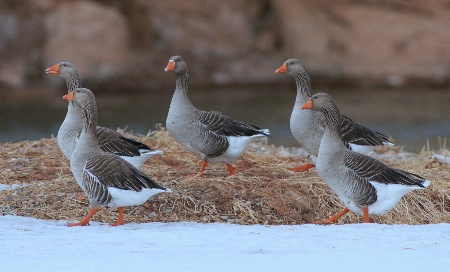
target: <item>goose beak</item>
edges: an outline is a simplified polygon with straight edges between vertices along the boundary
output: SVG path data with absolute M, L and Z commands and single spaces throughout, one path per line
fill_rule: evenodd
M 274 72 L 276 73 L 286 73 L 288 70 L 287 66 L 285 63 Z
M 175 62 L 173 60 L 169 60 L 169 61 L 165 69 L 166 72 L 171 71 L 175 69 Z
M 70 101 L 73 101 L 73 95 L 74 97 L 73 92 L 73 91 L 63 96 L 63 99 Z
M 53 66 L 46 69 L 45 72 L 48 74 L 55 75 L 59 75 L 60 64 L 57 64 Z
M 311 110 L 313 108 L 312 101 L 310 100 L 306 102 L 301 108 L 303 110 L 308 109 L 306 110 Z

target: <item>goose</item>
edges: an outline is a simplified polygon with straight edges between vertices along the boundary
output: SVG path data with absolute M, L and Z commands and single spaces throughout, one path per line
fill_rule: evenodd
M 296 59 L 287 59 L 284 64 L 275 71 L 275 73 L 287 73 L 296 79 L 297 93 L 293 111 L 290 118 L 290 126 L 292 134 L 302 147 L 306 149 L 310 154 L 310 158 L 313 163 L 311 163 L 288 169 L 294 171 L 302 172 L 314 167 L 315 162 L 318 152 L 320 143 L 324 130 L 321 115 L 313 111 L 298 111 L 298 107 L 306 103 L 311 96 L 311 84 L 309 75 L 306 69 L 300 60 Z M 371 130 L 347 117 L 343 116 L 341 126 L 340 124 L 341 138 L 349 149 L 365 154 L 371 151 L 375 146 L 386 145 L 393 145 L 386 136 L 378 132 Z
M 116 154 L 120 156 L 131 163 L 139 169 L 147 160 L 156 155 L 163 155 L 162 151 L 153 149 L 142 143 L 125 137 L 119 133 L 111 129 L 103 127 L 97 126 L 96 130 L 99 146 L 102 150 Z M 57 134 L 57 141 L 60 148 L 66 158 L 70 159 L 81 131 L 82 127 L 81 116 L 74 113 L 73 103 L 69 102 L 66 116 Z M 69 93 L 75 89 L 81 87 L 81 81 L 77 69 L 72 63 L 66 62 L 59 63 L 44 70 L 48 74 L 58 76 L 65 79 Z
M 91 208 L 90 213 L 78 223 L 69 223 L 68 226 L 84 226 L 88 225 L 91 218 L 101 207 L 118 208 L 119 217 L 116 223 L 111 225 L 116 226 L 124 224 L 123 215 L 123 206 L 133 206 L 140 205 L 158 193 L 171 191 L 157 184 L 154 180 L 139 170 L 134 166 L 119 156 L 112 153 L 106 152 L 99 148 L 97 140 L 97 131 L 96 127 L 97 117 L 97 109 L 94 95 L 90 90 L 82 88 L 78 88 L 63 97 L 65 99 L 72 102 L 73 114 L 80 115 L 82 120 L 82 129 L 71 157 L 70 164 L 72 172 L 78 184 L 87 195 Z
M 270 135 L 268 129 L 261 129 L 258 127 L 237 121 L 228 116 L 216 111 L 203 111 L 196 108 L 192 103 L 189 97 L 189 76 L 186 63 L 181 56 L 172 56 L 165 69 L 166 72 L 171 71 L 175 72 L 176 82 L 176 88 L 172 98 L 166 122 L 167 129 L 177 142 L 181 144 L 189 151 L 194 154 L 202 160 L 201 170 L 193 177 L 200 177 L 203 173 L 208 163 L 225 163 L 228 169 L 228 176 L 235 175 L 235 168 L 230 164 L 237 160 L 243 153 L 247 145 L 252 141 L 261 137 L 265 137 Z
M 402 196 L 413 190 L 426 188 L 431 182 L 418 175 L 390 167 L 372 157 L 349 150 L 341 140 L 341 129 L 342 117 L 334 101 L 330 95 L 323 93 L 319 93 L 312 96 L 300 109 L 305 110 L 311 110 L 321 114 L 324 118 L 325 130 L 321 141 L 316 164 L 316 168 L 320 177 L 337 195 L 342 201 L 346 208 L 341 212 L 334 215 L 327 219 L 316 221 L 315 224 L 328 224 L 335 223 L 343 215 L 350 211 L 364 217 L 364 223 L 370 223 L 369 215 L 382 215 L 393 209 Z

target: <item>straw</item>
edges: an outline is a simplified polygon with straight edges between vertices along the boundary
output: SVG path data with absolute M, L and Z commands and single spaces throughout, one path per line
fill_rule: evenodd
M 236 168 L 236 175 L 226 178 L 228 171 L 224 164 L 209 164 L 202 178 L 183 178 L 186 176 L 197 173 L 202 162 L 174 140 L 162 126 L 146 135 L 139 135 L 122 131 L 126 136 L 143 142 L 154 148 L 164 151 L 164 155 L 154 157 L 145 163 L 142 170 L 153 178 L 160 184 L 171 189 L 173 193 L 162 193 L 140 206 L 125 208 L 125 219 L 126 223 L 137 222 L 175 222 L 179 221 L 210 222 L 220 222 L 242 224 L 304 224 L 328 217 L 342 210 L 344 206 L 339 199 L 318 176 L 315 168 L 305 173 L 292 172 L 286 169 L 308 162 L 304 152 L 296 148 L 277 147 L 262 141 L 250 145 L 243 156 L 233 164 Z M 0 145 L 0 184 L 10 185 L 19 184 L 18 188 L 0 191 L 0 215 L 10 214 L 44 219 L 78 221 L 89 212 L 89 203 L 83 192 L 76 182 L 70 170 L 70 163 L 62 154 L 54 138 L 35 141 L 26 141 L 15 143 L 5 143 Z M 372 222 L 388 224 L 422 224 L 450 222 L 450 166 L 433 159 L 430 151 L 424 150 L 418 154 L 407 153 L 398 147 L 383 147 L 378 149 L 374 156 L 391 166 L 416 173 L 431 181 L 431 185 L 425 190 L 416 190 L 403 197 L 392 211 L 382 216 L 371 216 Z M 108 223 L 117 221 L 117 210 L 102 208 L 92 220 Z M 352 213 L 349 213 L 340 219 L 339 224 L 363 222 L 363 218 Z M 448 150 L 444 147 L 436 153 L 448 154 Z

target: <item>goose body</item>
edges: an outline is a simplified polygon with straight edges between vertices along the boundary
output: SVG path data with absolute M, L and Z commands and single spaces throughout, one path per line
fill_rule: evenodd
M 137 141 L 125 137 L 119 133 L 111 129 L 103 127 L 97 126 L 96 129 L 99 147 L 103 150 L 118 155 L 140 169 L 147 160 L 156 155 L 163 155 L 162 151 L 153 149 L 146 145 Z M 68 110 L 64 120 L 58 132 L 57 139 L 58 145 L 65 156 L 70 160 L 73 151 L 82 129 L 82 123 L 81 116 L 76 113 L 72 101 L 68 105 Z M 69 92 L 81 87 L 81 82 L 76 67 L 72 64 L 68 62 L 61 62 L 46 69 L 46 73 L 64 78 Z
M 68 226 L 87 225 L 90 219 L 100 207 L 119 208 L 119 219 L 116 225 L 123 225 L 123 207 L 140 205 L 156 194 L 167 191 L 168 190 L 159 185 L 151 178 L 139 170 L 130 163 L 115 154 L 104 151 L 98 147 L 96 128 L 97 113 L 94 95 L 88 89 L 78 88 L 63 97 L 66 99 L 73 102 L 74 112 L 82 117 L 82 129 L 70 160 L 71 169 L 76 180 L 79 185 L 87 195 L 91 208 L 91 213 L 85 218 L 78 223 L 70 224 Z
M 175 56 L 170 59 L 165 71 L 174 71 L 176 78 L 176 88 L 172 98 L 166 122 L 167 129 L 172 136 L 189 151 L 194 154 L 202 160 L 202 167 L 196 176 L 200 176 L 208 163 L 225 163 L 229 171 L 229 175 L 234 175 L 234 167 L 230 164 L 238 159 L 243 153 L 247 145 L 252 141 L 257 138 L 269 136 L 269 131 L 252 125 L 237 121 L 230 117 L 216 111 L 203 111 L 194 107 L 189 97 L 189 78 L 187 66 L 183 59 L 179 56 Z
M 289 169 L 295 171 L 305 171 L 312 167 L 314 167 L 314 162 L 317 157 L 322 136 L 325 130 L 323 125 L 324 121 L 322 115 L 314 111 L 299 111 L 298 109 L 312 97 L 311 88 L 311 83 L 309 75 L 306 69 L 298 59 L 287 59 L 284 64 L 275 71 L 277 73 L 287 73 L 296 79 L 297 92 L 293 110 L 290 119 L 290 126 L 292 134 L 302 147 L 308 151 L 313 162 L 313 164 L 309 164 Z M 340 126 L 341 139 L 348 148 L 361 153 L 366 154 L 371 151 L 374 147 L 384 145 L 392 145 L 387 136 L 372 130 L 354 121 L 347 117 L 343 116 Z
M 325 131 L 322 137 L 317 159 L 316 166 L 319 175 L 323 180 L 338 196 L 343 202 L 346 207 L 344 211 L 328 219 L 318 221 L 318 223 L 333 223 L 349 210 L 359 215 L 364 215 L 365 222 L 369 222 L 368 214 L 379 215 L 387 213 L 398 203 L 402 196 L 413 190 L 426 188 L 430 182 L 415 174 L 405 171 L 392 168 L 371 157 L 348 149 L 342 141 L 340 134 L 340 125 L 342 117 L 330 95 L 320 93 L 313 96 L 301 109 L 312 110 L 324 115 Z

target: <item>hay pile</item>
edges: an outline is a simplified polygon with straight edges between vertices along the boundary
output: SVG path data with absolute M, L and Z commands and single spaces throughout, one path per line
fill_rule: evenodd
M 236 162 L 236 175 L 226 178 L 227 170 L 224 164 L 209 164 L 203 178 L 182 178 L 187 175 L 197 173 L 200 167 L 200 161 L 181 146 L 162 128 L 143 136 L 125 133 L 127 137 L 134 138 L 163 151 L 165 155 L 155 157 L 144 165 L 143 170 L 164 186 L 171 189 L 173 193 L 163 193 L 148 201 L 143 206 L 125 208 L 125 222 L 172 222 L 176 221 L 223 222 L 242 224 L 303 224 L 328 217 L 344 208 L 342 203 L 318 177 L 315 168 L 307 173 L 295 173 L 285 169 L 307 162 L 306 158 L 300 155 L 299 149 L 278 147 L 261 142 L 250 145 L 243 157 Z M 86 197 L 75 181 L 69 169 L 69 162 L 60 151 L 55 139 L 44 139 L 37 141 L 28 141 L 0 145 L 0 184 L 12 185 L 21 184 L 16 189 L 0 191 L 0 215 L 10 214 L 46 219 L 78 221 L 88 213 L 89 205 Z M 428 189 L 414 191 L 405 196 L 391 212 L 383 216 L 375 216 L 371 218 L 373 222 L 391 224 L 420 224 L 450 222 L 450 176 L 449 165 L 431 159 L 431 152 L 422 151 L 419 155 L 401 152 L 400 148 L 380 148 L 377 157 L 390 165 L 419 174 L 432 182 Z M 116 210 L 101 209 L 92 220 L 111 223 L 116 221 L 117 215 Z M 340 220 L 339 224 L 362 222 L 363 218 L 350 213 Z M 444 148 L 439 152 L 448 154 L 448 150 Z

